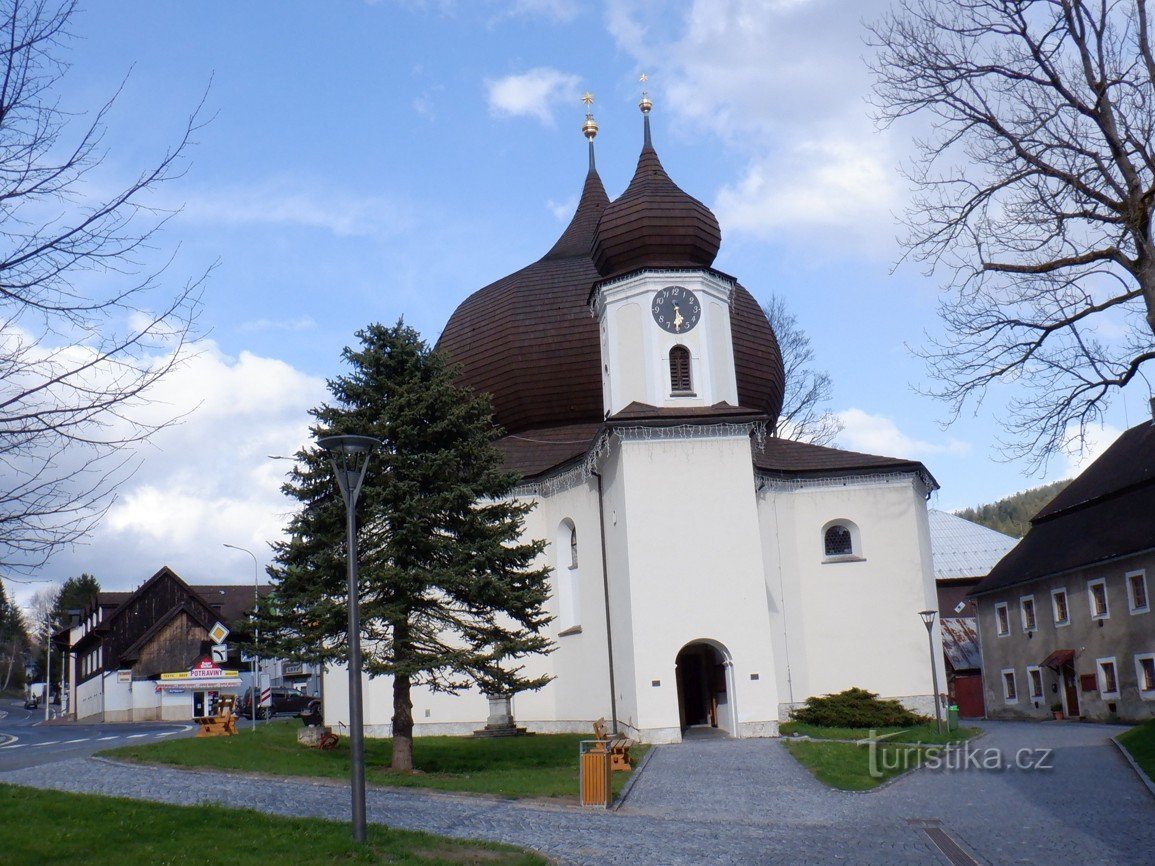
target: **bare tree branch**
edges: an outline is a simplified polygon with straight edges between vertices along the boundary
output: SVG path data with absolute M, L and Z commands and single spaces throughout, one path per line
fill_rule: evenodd
M 1155 352 L 1155 240 L 1150 212 L 1155 202 L 1155 64 L 1146 0 L 898 0 L 894 10 L 870 26 L 878 117 L 883 125 L 916 114 L 933 121 L 930 137 L 917 142 L 918 156 L 906 171 L 917 192 L 906 216 L 906 253 L 946 279 L 939 313 L 947 332 L 919 350 L 936 385 L 925 391 L 947 402 L 954 418 L 969 406 L 977 409 L 991 390 L 1013 383 L 1023 396 L 1009 399 L 1003 446 L 1007 457 L 1028 457 L 1037 469 L 1073 438 L 1081 442 L 1086 426 L 1100 420 L 1112 396 L 1136 377 Z
M 30 568 L 43 563 L 56 549 L 84 538 L 105 513 L 117 487 L 136 467 L 133 447 L 177 419 L 142 412 L 153 400 L 157 384 L 188 357 L 204 276 L 173 292 L 161 289 L 164 270 L 142 273 L 141 259 L 172 214 L 148 206 L 146 196 L 182 174 L 184 154 L 201 123 L 201 105 L 196 107 L 171 148 L 111 195 L 93 198 L 87 178 L 105 159 L 101 142 L 120 90 L 83 121 L 59 107 L 54 89 L 68 70 L 60 57 L 76 7 L 70 0 L 3 0 L 0 4 L 0 566 Z

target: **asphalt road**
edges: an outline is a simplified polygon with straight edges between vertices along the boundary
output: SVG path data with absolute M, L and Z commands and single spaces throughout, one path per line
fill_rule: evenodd
M 140 723 L 90 724 L 45 722 L 43 707 L 35 711 L 24 709 L 22 699 L 0 699 L 0 772 L 33 767 L 64 760 L 87 757 L 98 751 L 143 740 L 193 734 L 195 725 L 181 723 Z

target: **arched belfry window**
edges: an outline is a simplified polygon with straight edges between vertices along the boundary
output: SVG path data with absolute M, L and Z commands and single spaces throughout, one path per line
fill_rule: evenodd
M 671 391 L 676 394 L 680 393 L 685 394 L 692 393 L 691 356 L 689 351 L 686 347 L 679 345 L 671 348 L 669 355 L 671 383 Z

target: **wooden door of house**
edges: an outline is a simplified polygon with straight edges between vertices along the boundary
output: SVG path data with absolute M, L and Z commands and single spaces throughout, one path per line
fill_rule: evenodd
M 1066 717 L 1071 718 L 1080 718 L 1080 711 L 1078 693 L 1078 680 L 1072 664 L 1065 664 L 1062 669 L 1062 677 L 1066 702 Z
M 955 696 L 960 716 L 967 718 L 982 718 L 985 714 L 982 679 L 981 674 L 956 674 L 953 681 Z

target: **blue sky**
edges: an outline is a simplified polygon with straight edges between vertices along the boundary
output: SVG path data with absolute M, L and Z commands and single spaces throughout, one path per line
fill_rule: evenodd
M 952 509 L 995 499 L 1043 481 L 996 459 L 1001 394 L 946 430 L 945 407 L 915 393 L 926 372 L 907 347 L 936 329 L 937 282 L 899 259 L 897 218 L 908 194 L 898 168 L 909 153 L 913 126 L 878 131 L 870 121 L 861 23 L 886 5 L 879 0 L 603 0 L 379 0 L 375 2 L 119 2 L 92 4 L 75 18 L 61 98 L 65 108 L 88 112 L 126 81 L 104 138 L 109 154 L 93 185 L 123 183 L 176 138 L 186 117 L 207 90 L 206 117 L 183 177 L 160 190 L 153 203 L 180 210 L 157 241 L 155 262 L 176 254 L 165 278 L 175 283 L 216 264 L 205 290 L 200 354 L 165 386 L 161 410 L 196 410 L 141 452 L 142 463 L 89 543 L 61 553 L 36 577 L 53 582 L 89 570 L 109 589 L 134 587 L 166 563 L 190 581 L 251 580 L 251 561 L 222 544 L 247 546 L 263 562 L 291 504 L 277 492 L 287 465 L 268 456 L 290 454 L 304 441 L 308 408 L 324 398 L 323 379 L 340 372 L 339 352 L 367 322 L 405 319 L 433 342 L 456 305 L 474 290 L 536 259 L 550 247 L 571 215 L 587 167 L 581 92 L 595 93 L 598 168 L 611 198 L 625 189 L 641 147 L 638 74 L 648 72 L 655 146 L 674 181 L 713 208 L 724 230 L 717 267 L 736 276 L 760 299 L 779 293 L 812 339 L 818 366 L 830 372 L 846 448 L 922 460 L 943 486 L 931 506 Z M 1146 415 L 1146 390 L 1117 402 L 1100 444 Z M 1046 478 L 1068 474 L 1078 462 L 1056 458 Z

